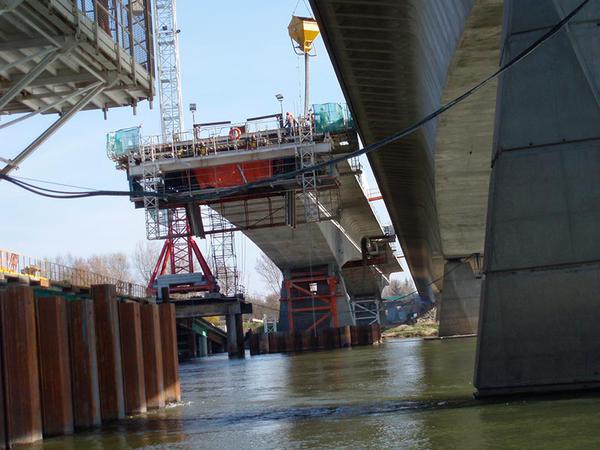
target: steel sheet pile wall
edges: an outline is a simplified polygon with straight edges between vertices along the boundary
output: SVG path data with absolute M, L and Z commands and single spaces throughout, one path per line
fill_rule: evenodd
M 270 353 L 278 353 L 323 350 L 371 345 L 381 342 L 381 330 L 378 324 L 358 326 L 344 326 L 336 328 L 326 328 L 318 331 L 316 335 L 312 332 L 279 332 L 266 334 L 262 333 L 251 333 L 249 343 L 251 355 Z
M 25 286 L 11 286 L 0 290 L 0 408 L 0 448 L 40 441 L 42 437 L 71 434 L 74 430 L 98 426 L 102 423 L 124 418 L 126 414 L 144 413 L 147 406 L 162 407 L 167 402 L 180 401 L 180 394 L 175 332 L 175 313 L 173 305 L 142 305 L 118 300 L 115 285 L 95 285 L 92 290 L 92 299 L 71 299 L 56 293 Z M 158 402 L 148 400 L 148 379 L 160 380 L 149 390 Z

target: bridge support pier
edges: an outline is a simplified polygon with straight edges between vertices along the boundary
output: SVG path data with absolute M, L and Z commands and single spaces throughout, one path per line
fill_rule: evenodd
M 481 288 L 481 280 L 476 277 L 470 264 L 460 260 L 450 260 L 445 264 L 442 298 L 439 310 L 439 337 L 477 334 Z
M 596 319 L 600 316 L 600 241 L 597 236 L 600 213 L 600 135 L 598 128 L 600 121 L 600 68 L 594 61 L 600 28 L 587 25 L 600 20 L 600 3 L 590 2 L 576 19 L 526 59 L 506 73 L 500 80 L 493 168 L 490 189 L 484 268 L 486 276 L 483 286 L 475 381 L 479 396 L 564 390 L 580 390 L 600 387 L 600 330 Z M 551 25 L 559 21 L 573 4 L 564 0 L 511 0 L 506 2 L 504 63 L 521 51 Z
M 226 317 L 227 339 L 228 353 L 230 358 L 243 358 L 244 356 L 243 334 L 242 325 L 242 314 L 228 314 Z

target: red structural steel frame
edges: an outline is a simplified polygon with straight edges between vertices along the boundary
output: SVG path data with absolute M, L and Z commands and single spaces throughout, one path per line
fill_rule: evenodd
M 184 210 L 180 209 L 172 209 L 169 215 L 169 236 L 165 241 L 157 262 L 153 270 L 148 286 L 148 290 L 154 291 L 153 286 L 158 276 L 166 274 L 168 269 L 170 274 L 195 273 L 194 256 L 206 280 L 205 285 L 179 286 L 173 287 L 169 290 L 174 293 L 191 292 L 215 292 L 217 289 L 217 284 L 208 264 L 202 254 L 191 234 L 189 223 Z
M 330 319 L 333 327 L 338 327 L 339 325 L 337 310 L 337 285 L 338 281 L 336 277 L 325 275 L 310 275 L 305 277 L 288 279 L 284 281 L 284 286 L 286 290 L 287 298 L 281 299 L 288 302 L 288 314 L 289 332 L 295 332 L 294 314 L 317 311 L 326 311 L 327 313 L 322 316 L 307 329 L 302 331 L 313 331 L 325 320 Z M 306 287 L 300 284 L 308 285 L 311 283 L 317 283 L 318 287 L 323 282 L 327 282 L 328 290 L 327 294 L 319 293 L 312 294 Z M 294 308 L 294 302 L 300 301 L 313 300 L 321 302 L 319 305 L 298 308 Z

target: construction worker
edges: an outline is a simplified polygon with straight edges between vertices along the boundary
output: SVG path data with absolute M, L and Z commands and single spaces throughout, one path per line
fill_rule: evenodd
M 288 135 L 293 135 L 298 126 L 298 122 L 296 118 L 294 117 L 292 113 L 288 112 L 286 114 L 286 118 L 285 127 L 288 131 Z

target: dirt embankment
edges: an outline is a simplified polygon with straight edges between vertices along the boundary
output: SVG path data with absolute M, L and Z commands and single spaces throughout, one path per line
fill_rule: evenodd
M 416 324 L 412 325 L 402 325 L 384 331 L 382 334 L 384 338 L 416 338 L 433 337 L 438 336 L 439 323 L 435 319 L 435 309 L 433 309 L 426 314 L 418 319 Z

